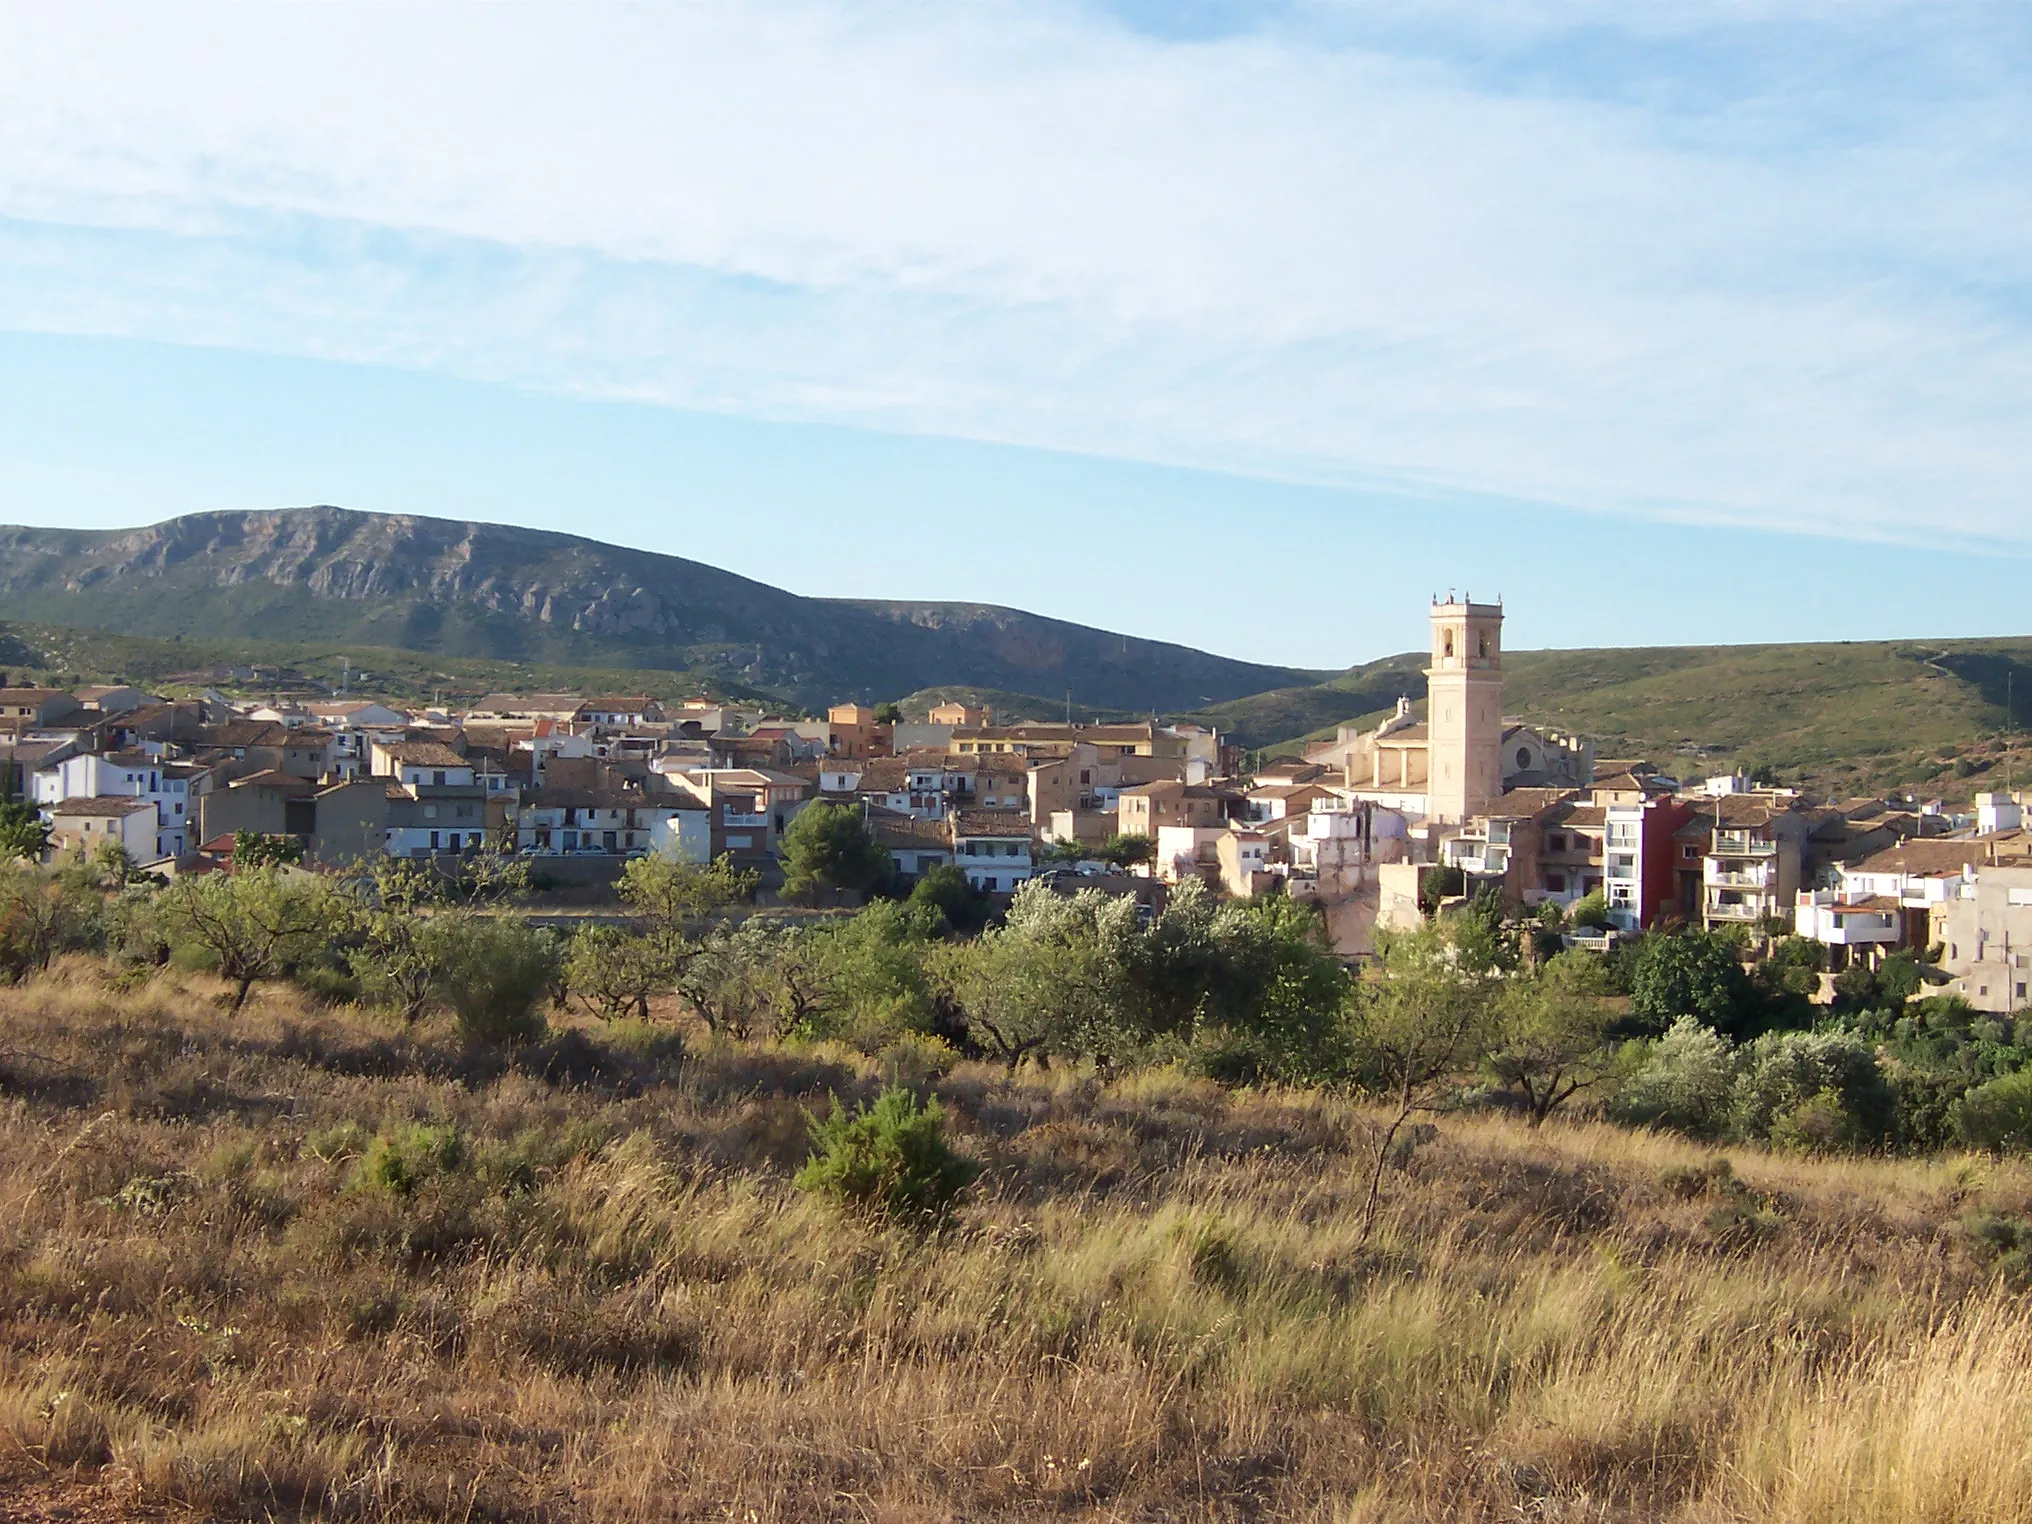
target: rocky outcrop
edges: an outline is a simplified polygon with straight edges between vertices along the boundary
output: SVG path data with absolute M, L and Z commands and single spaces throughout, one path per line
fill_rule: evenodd
M 146 635 L 234 635 L 416 646 L 449 654 L 709 670 L 813 705 L 841 697 L 883 698 L 949 683 L 1057 695 L 1070 689 L 1079 703 L 1118 708 L 1180 710 L 1309 680 L 1308 676 L 982 604 L 808 599 L 690 560 L 517 527 L 317 507 L 260 512 L 197 514 L 140 529 L 99 532 L 0 527 L 0 616 Z

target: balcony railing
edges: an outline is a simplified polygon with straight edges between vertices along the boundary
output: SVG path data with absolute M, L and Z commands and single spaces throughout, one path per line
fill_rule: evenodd
M 1760 903 L 1712 903 L 1707 908 L 1707 914 L 1710 918 L 1722 920 L 1758 920 L 1776 912 Z
M 1719 886 L 1764 889 L 1767 885 L 1767 877 L 1762 871 L 1750 872 L 1710 869 L 1706 882 Z
M 1733 836 L 1726 834 L 1717 834 L 1713 841 L 1712 856 L 1745 856 L 1766 857 L 1776 855 L 1777 842 L 1746 836 Z

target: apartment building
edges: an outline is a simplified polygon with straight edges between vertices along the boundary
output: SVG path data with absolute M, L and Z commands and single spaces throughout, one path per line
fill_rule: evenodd
M 1703 924 L 1710 929 L 1730 925 L 1756 925 L 1769 921 L 1792 923 L 1796 918 L 1796 897 L 1800 884 L 1804 842 L 1812 827 L 1812 820 L 1802 812 L 1752 797 L 1726 796 L 1713 801 L 1714 822 L 1703 862 Z
M 1231 819 L 1244 815 L 1245 797 L 1235 790 L 1168 780 L 1120 789 L 1117 798 L 1118 828 L 1123 834 L 1148 836 L 1154 841 L 1160 831 L 1169 828 L 1220 829 Z
M 1683 846 L 1677 834 L 1696 815 L 1692 807 L 1670 797 L 1642 797 L 1603 806 L 1602 886 L 1611 922 L 1625 932 L 1651 928 L 1665 918 L 1683 913 L 1680 867 Z
M 1930 915 L 1933 940 L 1943 948 L 1941 966 L 1951 979 L 1942 993 L 1957 995 L 1981 1011 L 2014 1016 L 2032 1008 L 2032 867 L 1988 867 L 1977 868 L 1957 894 L 1934 905 Z

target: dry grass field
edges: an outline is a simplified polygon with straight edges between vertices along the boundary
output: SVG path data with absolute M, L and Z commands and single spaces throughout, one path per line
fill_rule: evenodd
M 190 1517 L 500 1520 L 1324 1520 L 2002 1521 L 2032 1517 L 2032 1312 L 1967 1223 L 2032 1217 L 2032 1175 L 1979 1160 L 1813 1162 L 1701 1147 L 1585 1121 L 1533 1130 L 1500 1115 L 1446 1117 L 1391 1169 L 1379 1233 L 1358 1241 L 1363 1114 L 1320 1094 L 1234 1092 L 1160 1071 L 1119 1082 L 963 1066 L 935 1079 L 956 1143 L 987 1167 L 952 1223 L 932 1236 L 845 1216 L 791 1186 L 811 1111 L 879 1086 L 873 1064 L 847 1054 L 697 1043 L 681 1056 L 663 1028 L 567 1029 L 512 1059 L 270 987 L 229 1020 L 206 979 L 170 974 L 119 990 L 84 960 L 0 994 L 0 1490 L 21 1517 Z

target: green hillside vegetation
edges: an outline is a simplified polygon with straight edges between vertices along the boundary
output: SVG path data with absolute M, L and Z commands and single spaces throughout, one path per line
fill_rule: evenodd
M 1593 736 L 1601 755 L 1640 756 L 1670 770 L 1771 767 L 1781 779 L 1832 793 L 1857 795 L 1905 785 L 1964 799 L 1978 788 L 2002 785 L 2007 682 L 2020 716 L 2032 700 L 2032 639 L 2012 638 L 1939 642 L 1898 641 L 1505 653 L 1505 712 L 1533 723 Z M 1361 667 L 1317 689 L 1280 690 L 1220 706 L 1239 742 L 1289 755 L 1357 715 L 1372 724 L 1390 704 L 1376 702 L 1390 684 L 1422 701 L 1421 652 Z M 1345 712 L 1281 734 L 1274 729 L 1286 720 L 1327 714 L 1347 692 Z
M 780 699 L 702 672 L 651 668 L 591 667 L 457 657 L 378 646 L 227 639 L 163 639 L 0 620 L 0 666 L 13 680 L 68 687 L 98 682 L 124 681 L 172 697 L 187 697 L 208 687 L 230 694 L 326 695 L 349 673 L 352 693 L 406 703 L 460 703 L 490 692 L 645 693 L 667 703 L 698 695 L 774 704 Z M 258 666 L 282 669 L 282 678 L 237 680 L 211 674 L 210 668 Z

